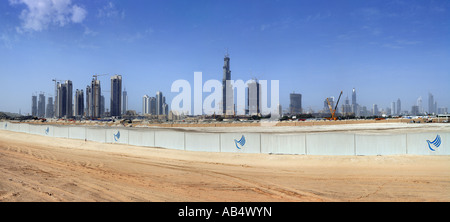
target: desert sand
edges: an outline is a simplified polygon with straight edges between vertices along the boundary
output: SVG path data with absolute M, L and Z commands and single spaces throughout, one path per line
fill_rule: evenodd
M 103 202 L 135 202 L 148 201 L 167 202 L 216 201 L 295 202 L 310 201 L 315 202 L 402 201 L 439 201 L 450 202 L 450 156 L 425 156 L 405 155 L 383 156 L 322 156 L 221 153 L 196 152 L 113 144 L 106 144 L 88 141 L 48 137 L 0 130 L 0 202 L 80 202 L 98 201 Z

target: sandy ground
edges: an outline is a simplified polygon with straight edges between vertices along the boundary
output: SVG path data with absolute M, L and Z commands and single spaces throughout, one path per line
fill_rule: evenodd
M 410 155 L 388 156 L 318 156 L 218 153 L 194 152 L 91 142 L 79 140 L 55 138 L 0 130 L 0 201 L 6 202 L 25 201 L 62 201 L 66 202 L 81 201 L 188 201 L 322 201 L 450 201 L 450 156 L 414 156 Z

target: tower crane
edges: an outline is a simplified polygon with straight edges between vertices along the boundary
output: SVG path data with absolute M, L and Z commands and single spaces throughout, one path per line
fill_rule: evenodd
M 94 80 L 97 80 L 97 77 L 100 76 L 104 76 L 109 74 L 95 74 L 92 76 L 96 79 Z
M 337 120 L 337 117 L 335 115 L 336 110 L 338 106 L 339 101 L 343 92 L 341 91 L 338 99 L 334 109 L 332 107 L 328 98 L 327 97 L 328 106 L 330 110 L 331 116 L 330 118 L 326 118 L 332 120 Z

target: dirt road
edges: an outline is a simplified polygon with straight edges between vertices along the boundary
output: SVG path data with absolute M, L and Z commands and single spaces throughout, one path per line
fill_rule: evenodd
M 450 201 L 450 156 L 318 156 L 220 153 L 195 152 L 99 143 L 79 140 L 54 138 L 0 130 L 0 202 L 21 201 L 199 201 L 434 201 Z

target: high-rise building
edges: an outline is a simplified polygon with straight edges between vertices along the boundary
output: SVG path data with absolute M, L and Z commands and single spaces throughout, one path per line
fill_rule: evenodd
M 73 88 L 71 80 L 66 80 L 65 85 L 66 83 L 67 91 L 67 103 L 65 104 L 66 108 L 66 118 L 74 117 L 73 116 L 73 92 L 72 88 Z
M 122 114 L 125 115 L 128 109 L 128 101 L 127 92 L 125 88 L 122 95 Z
M 72 100 L 73 102 L 72 95 L 73 97 L 72 88 L 72 81 L 66 79 L 65 83 L 62 83 L 58 82 L 57 85 L 57 96 L 56 113 L 55 117 L 61 118 L 63 117 L 68 118 L 73 117 L 73 105 Z
M 105 117 L 106 113 L 105 115 L 105 99 L 104 95 L 101 94 L 100 99 L 100 117 Z
M 401 102 L 399 98 L 397 101 L 397 110 L 396 108 L 397 115 L 401 115 Z
M 32 97 L 32 102 L 31 115 L 33 116 L 37 116 L 37 97 L 38 96 L 34 95 Z
M 297 93 L 291 93 L 290 96 L 290 104 L 289 108 L 291 116 L 293 114 L 298 114 L 302 113 L 302 95 Z
M 278 107 L 278 113 L 281 118 L 283 114 L 282 110 L 282 108 L 281 104 L 278 104 L 277 109 Z
M 150 97 L 148 95 L 144 95 L 142 99 L 142 112 L 143 116 L 145 114 L 149 114 L 150 110 L 149 112 L 150 109 L 149 104 L 150 101 L 149 100 Z
M 150 97 L 149 100 L 148 105 L 149 103 L 149 114 L 154 115 L 156 115 L 157 111 L 156 112 L 157 108 L 156 101 L 156 97 Z
M 374 116 L 378 116 L 379 114 L 378 108 L 377 104 L 373 104 L 373 114 Z
M 101 110 L 101 87 L 100 80 L 98 80 L 95 78 L 94 77 L 91 83 L 91 92 L 92 100 L 91 98 L 92 104 L 89 105 L 92 107 L 92 118 L 100 118 L 102 113 Z
M 163 97 L 162 92 L 158 91 L 156 94 L 156 115 L 163 115 Z
M 421 96 L 417 99 L 418 113 L 423 113 L 422 101 L 422 97 Z
M 58 82 L 57 85 L 57 94 L 56 111 L 56 115 L 54 115 L 58 118 L 60 118 L 66 115 L 66 107 L 65 105 L 67 101 L 67 88 L 65 84 L 63 83 Z
M 413 116 L 418 115 L 419 115 L 420 110 L 419 112 L 419 106 L 415 105 L 413 107 L 412 105 L 411 111 L 411 115 L 415 115 Z
M 389 114 L 394 115 L 396 114 L 396 110 L 394 109 L 396 109 L 395 102 L 392 102 L 391 105 L 391 113 Z
M 359 109 L 356 99 L 356 92 L 355 88 L 353 88 L 352 93 L 352 97 L 351 112 L 352 112 L 356 115 L 359 115 L 359 112 L 358 107 Z
M 448 108 L 446 107 L 440 107 L 442 108 L 438 108 L 438 114 L 448 114 Z
M 86 109 L 85 114 L 87 118 L 93 117 L 93 102 L 92 100 L 93 98 L 92 94 L 92 90 L 91 86 L 87 85 L 86 88 Z
M 121 102 L 122 104 L 122 76 L 120 75 L 115 75 L 111 77 L 111 89 L 110 108 L 110 112 L 111 116 L 118 117 L 120 117 L 122 113 L 121 111 L 122 107 Z
M 46 118 L 50 118 L 54 116 L 54 110 L 53 99 L 54 98 L 50 97 L 48 99 L 46 110 Z
M 344 104 L 342 106 L 342 110 L 344 115 L 350 115 L 351 112 L 352 114 L 352 104 L 351 106 L 348 98 L 348 97 L 347 95 L 345 102 L 344 100 Z
M 261 88 L 260 83 L 255 79 L 253 79 L 248 85 L 247 92 L 248 90 L 248 99 L 247 103 L 248 107 L 248 114 L 251 115 L 256 115 L 260 114 L 260 110 L 261 106 L 260 102 L 261 98 Z
M 434 107 L 435 107 L 434 96 L 430 93 L 429 92 L 428 101 L 428 114 L 432 114 L 437 112 L 436 111 Z
M 38 104 L 37 115 L 39 117 L 45 117 L 45 95 L 42 93 L 40 93 L 39 96 Z
M 169 108 L 168 104 L 164 103 L 163 106 L 163 115 L 168 115 L 169 113 Z
M 228 53 L 227 53 L 224 58 L 223 74 L 222 89 L 222 94 L 223 92 L 222 99 L 222 110 L 224 115 L 233 115 L 234 113 L 234 103 L 233 88 L 230 82 L 231 78 L 230 61 L 230 59 Z
M 74 114 L 77 117 L 82 117 L 84 114 L 84 94 L 83 90 L 76 89 L 75 97 Z

